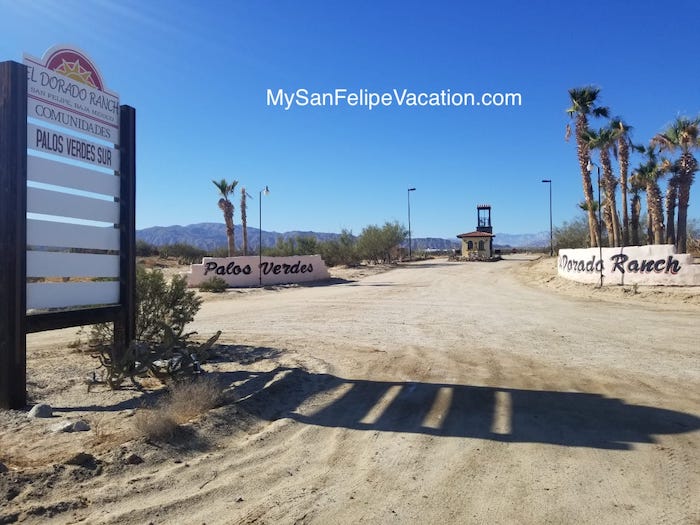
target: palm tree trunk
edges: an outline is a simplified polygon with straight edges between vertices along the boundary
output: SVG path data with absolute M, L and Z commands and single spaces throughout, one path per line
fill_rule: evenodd
M 641 200 L 638 194 L 634 194 L 632 198 L 630 204 L 631 209 L 630 218 L 630 224 L 632 245 L 639 246 L 639 223 L 641 208 Z
M 583 191 L 586 204 L 589 223 L 589 229 L 590 247 L 596 247 L 600 245 L 600 240 L 598 237 L 598 223 L 593 204 L 594 200 L 590 174 L 588 171 L 588 166 L 590 159 L 590 149 L 583 137 L 588 127 L 587 117 L 579 112 L 576 117 L 576 125 L 575 127 L 578 157 L 582 178 Z
M 605 190 L 606 194 L 607 208 L 606 212 L 610 215 L 607 222 L 609 221 L 608 231 L 609 235 L 609 246 L 619 247 L 621 243 L 620 225 L 617 211 L 615 191 L 616 193 L 616 182 L 613 175 L 609 153 L 606 148 L 601 148 L 600 153 L 601 162 L 603 169 Z
M 622 205 L 623 214 L 622 221 L 622 245 L 626 247 L 629 243 L 630 237 L 629 227 L 630 229 L 629 219 L 627 210 L 628 198 L 627 190 L 628 180 L 629 150 L 629 145 L 627 141 L 624 137 L 619 140 L 618 151 L 619 156 L 620 178 Z
M 694 173 L 697 169 L 697 161 L 690 152 L 686 151 L 681 154 L 679 161 L 680 167 L 678 185 L 678 213 L 676 233 L 677 237 L 676 245 L 678 253 L 687 253 L 687 213 L 689 202 L 690 192 L 690 188 L 693 182 Z
M 613 224 L 612 220 L 611 209 L 609 205 L 609 201 L 607 197 L 603 204 L 603 221 L 605 225 L 607 234 L 607 243 L 610 248 L 614 245 L 614 235 Z
M 665 240 L 666 244 L 676 244 L 675 221 L 675 206 L 676 208 L 678 190 L 676 178 L 673 178 L 669 181 L 666 193 L 666 201 L 665 205 L 666 209 L 666 236 Z
M 247 209 L 246 202 L 247 194 L 244 186 L 241 190 L 241 202 L 240 206 L 241 212 L 241 218 L 243 237 L 243 252 L 244 256 L 247 255 L 248 247 L 247 222 Z
M 228 256 L 232 258 L 235 254 L 235 237 L 234 226 L 232 218 L 233 217 L 227 216 L 225 217 L 228 247 Z
M 683 182 L 679 183 L 678 196 L 678 201 L 677 232 L 676 248 L 678 253 L 687 253 L 687 213 L 689 202 L 690 184 Z
M 658 184 L 654 181 L 649 181 L 646 186 L 647 200 L 647 205 L 653 236 L 653 244 L 663 244 L 664 240 L 663 213 L 663 209 L 661 201 L 661 193 Z

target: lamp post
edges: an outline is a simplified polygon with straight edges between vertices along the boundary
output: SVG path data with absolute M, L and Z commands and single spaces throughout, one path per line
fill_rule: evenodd
M 268 195 L 270 191 L 268 186 L 266 185 L 264 189 L 260 190 L 259 195 L 259 284 L 262 288 L 262 194 Z
M 408 245 L 409 249 L 409 261 L 413 260 L 412 259 L 412 248 L 411 227 L 410 204 L 410 192 L 417 190 L 414 186 L 413 188 L 408 188 L 407 192 L 408 200 L 408 225 L 409 241 Z
M 552 213 L 552 179 L 544 179 L 540 182 L 549 184 L 549 211 L 550 233 L 550 256 L 553 256 L 553 236 Z
M 600 166 L 588 160 L 587 169 L 590 175 L 592 171 L 593 166 L 595 166 L 597 170 L 598 202 L 598 207 L 597 211 L 598 219 L 598 225 L 597 229 L 599 249 L 600 279 L 599 287 L 603 287 L 603 266 L 602 243 L 602 233 L 601 226 L 602 222 L 601 215 L 601 194 L 600 171 Z

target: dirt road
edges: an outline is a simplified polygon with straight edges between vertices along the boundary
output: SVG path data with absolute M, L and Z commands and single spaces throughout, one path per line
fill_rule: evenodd
M 94 478 L 80 489 L 90 503 L 54 520 L 117 523 L 475 523 L 698 524 L 700 516 L 700 384 L 698 304 L 598 300 L 586 293 L 564 294 L 522 283 L 524 260 L 491 263 L 453 263 L 445 261 L 414 263 L 385 273 L 326 286 L 295 287 L 219 296 L 206 300 L 192 328 L 204 335 L 223 329 L 222 341 L 238 345 L 237 363 L 214 363 L 211 370 L 236 387 L 240 402 L 211 411 L 195 429 L 205 442 L 200 451 L 183 450 L 184 462 L 148 462 Z

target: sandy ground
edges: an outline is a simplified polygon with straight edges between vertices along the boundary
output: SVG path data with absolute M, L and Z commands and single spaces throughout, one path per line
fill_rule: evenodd
M 0 475 L 0 523 L 275 523 L 386 523 L 651 524 L 700 523 L 700 290 L 692 288 L 656 289 L 613 288 L 600 290 L 556 278 L 554 259 L 517 258 L 496 263 L 455 263 L 439 260 L 413 263 L 380 273 L 369 270 L 335 271 L 336 279 L 324 286 L 291 286 L 208 295 L 192 327 L 204 337 L 222 329 L 220 357 L 205 367 L 210 375 L 235 392 L 237 398 L 187 424 L 171 442 L 159 443 L 133 437 L 134 412 L 158 393 L 95 387 L 87 394 L 84 378 L 96 367 L 92 357 L 68 346 L 77 339 L 75 329 L 31 335 L 29 343 L 29 392 L 33 401 L 51 403 L 56 415 L 49 420 L 28 419 L 23 411 L 0 411 L 0 461 L 9 469 Z M 92 425 L 88 432 L 54 433 L 49 429 L 57 422 L 79 418 Z M 80 465 L 64 464 L 79 451 L 93 455 Z M 145 461 L 134 465 L 132 453 Z

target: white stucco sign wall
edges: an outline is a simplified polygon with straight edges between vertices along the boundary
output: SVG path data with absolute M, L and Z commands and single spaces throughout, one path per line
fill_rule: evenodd
M 248 256 L 225 258 L 203 258 L 202 264 L 192 264 L 190 272 L 187 276 L 189 286 L 194 287 L 214 277 L 218 277 L 224 279 L 230 287 L 247 287 L 259 285 L 262 278 L 262 285 L 287 284 L 324 280 L 329 279 L 330 275 L 325 263 L 319 255 L 305 256 L 277 257 L 262 257 L 261 261 L 258 256 Z
M 700 286 L 700 265 L 693 263 L 693 257 L 688 254 L 676 254 L 674 245 L 649 245 L 617 248 L 602 248 L 602 260 L 600 248 L 576 249 L 563 249 L 559 251 L 558 264 L 558 274 L 565 278 L 584 283 L 596 284 L 600 282 L 601 270 L 603 277 L 603 285 L 657 285 Z

